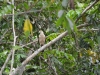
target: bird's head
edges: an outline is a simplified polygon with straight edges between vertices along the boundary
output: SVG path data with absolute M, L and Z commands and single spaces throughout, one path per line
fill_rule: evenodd
M 41 29 L 39 32 L 40 34 L 43 33 L 44 33 Z

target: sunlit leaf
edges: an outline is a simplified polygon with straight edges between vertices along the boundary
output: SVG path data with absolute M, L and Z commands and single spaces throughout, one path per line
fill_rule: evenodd
M 23 3 L 25 8 L 28 9 L 29 9 L 29 5 L 27 3 Z
M 78 7 L 83 8 L 84 7 L 84 3 L 79 3 L 77 0 L 77 3 Z
M 59 11 L 58 12 L 58 16 L 59 18 L 63 15 L 64 11 L 65 10 L 61 10 Z
M 49 35 L 48 36 L 46 40 L 52 40 L 57 37 L 58 34 L 57 33 L 53 33 Z
M 56 25 L 57 27 L 61 25 L 64 19 L 64 18 L 63 14 L 56 22 Z
M 17 45 L 13 47 L 15 51 L 16 50 L 17 50 L 21 48 L 21 46 L 17 46 Z
M 32 25 L 29 19 L 26 19 L 24 23 L 24 28 L 23 26 L 24 33 L 28 35 L 28 33 L 31 33 L 32 36 L 32 29 L 33 31 Z
M 73 31 L 74 27 L 74 24 L 71 19 L 66 16 L 66 18 L 69 24 L 71 30 Z
M 100 44 L 100 36 L 98 36 L 97 39 L 99 46 Z
M 56 0 L 51 0 L 51 3 L 54 3 L 55 1 Z
M 62 2 L 62 6 L 66 8 L 68 3 L 68 0 L 63 0 Z

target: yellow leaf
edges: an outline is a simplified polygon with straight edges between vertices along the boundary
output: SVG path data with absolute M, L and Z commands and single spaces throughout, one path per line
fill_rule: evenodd
M 98 60 L 98 54 L 90 49 L 88 50 L 87 51 L 87 52 L 90 58 L 90 62 L 93 64 L 95 64 Z
M 81 59 L 82 57 L 82 53 L 80 51 L 79 56 Z
M 91 56 L 96 56 L 97 55 L 96 52 L 91 51 L 93 50 L 87 50 L 87 53 Z
M 51 0 L 51 4 L 52 3 L 56 0 Z
M 91 59 L 93 60 L 91 60 L 93 64 L 95 64 L 97 59 L 93 57 Z
M 29 32 L 32 34 L 32 29 L 33 31 L 32 25 L 29 19 L 26 19 L 24 23 L 24 28 L 23 26 L 24 33 Z

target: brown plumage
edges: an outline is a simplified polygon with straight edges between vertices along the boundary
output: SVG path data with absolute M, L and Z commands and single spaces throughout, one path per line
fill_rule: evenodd
M 39 40 L 40 46 L 43 46 L 45 43 L 45 36 L 43 31 L 41 30 L 38 32 L 40 33 L 39 36 Z

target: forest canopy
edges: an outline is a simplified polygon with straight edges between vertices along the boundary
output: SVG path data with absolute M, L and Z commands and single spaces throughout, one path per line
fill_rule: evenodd
M 98 0 L 0 0 L 0 75 L 100 75 L 100 45 L 100 1 Z

